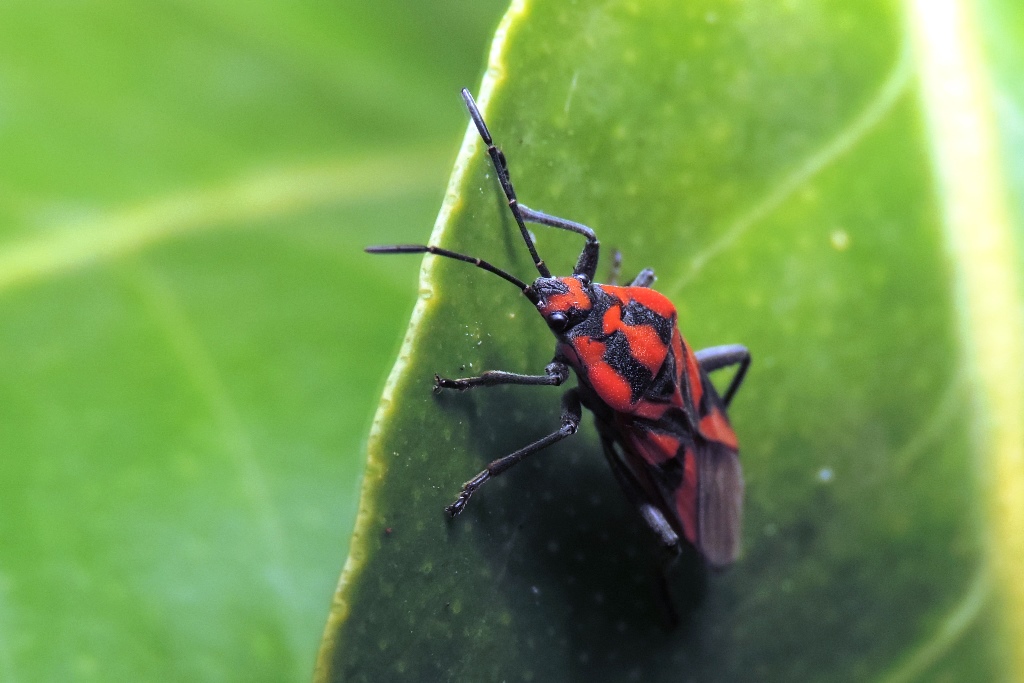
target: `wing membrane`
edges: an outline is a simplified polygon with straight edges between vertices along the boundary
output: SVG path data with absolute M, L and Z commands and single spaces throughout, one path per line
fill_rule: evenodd
M 704 442 L 696 447 L 698 479 L 698 521 L 699 531 L 698 542 L 701 551 L 710 563 L 717 567 L 723 567 L 735 561 L 739 554 L 744 482 L 737 452 L 715 442 Z

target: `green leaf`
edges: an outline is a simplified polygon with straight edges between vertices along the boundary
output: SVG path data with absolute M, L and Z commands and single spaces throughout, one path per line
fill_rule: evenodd
M 592 428 L 540 454 L 482 488 L 461 518 L 448 522 L 442 509 L 481 466 L 557 428 L 558 390 L 519 387 L 432 396 L 432 375 L 462 376 L 493 368 L 537 373 L 550 358 L 552 339 L 541 320 L 507 284 L 462 263 L 426 257 L 412 324 L 374 423 L 358 523 L 321 652 L 317 680 L 979 680 L 1024 677 L 1022 467 L 1024 405 L 1018 251 L 1003 158 L 973 6 L 957 2 L 857 3 L 612 2 L 593 4 L 514 1 L 496 37 L 479 100 L 525 204 L 594 226 L 606 251 L 621 249 L 627 274 L 651 265 L 679 310 L 680 328 L 694 347 L 741 341 L 751 348 L 755 364 L 732 410 L 747 482 L 743 557 L 727 573 L 709 574 L 690 556 L 677 571 L 673 587 L 686 623 L 672 632 L 661 628 L 654 592 L 655 554 L 649 537 L 608 473 Z M 431 241 L 529 277 L 531 267 L 475 134 L 469 130 Z M 537 227 L 539 250 L 555 272 L 569 272 L 580 247 L 579 237 Z
M 0 681 L 308 681 L 355 514 L 366 429 L 414 297 L 415 263 L 371 261 L 360 248 L 383 233 L 411 240 L 436 212 L 462 123 L 457 88 L 479 77 L 479 62 L 504 3 L 465 0 L 438 11 L 420 3 L 154 2 L 0 2 Z

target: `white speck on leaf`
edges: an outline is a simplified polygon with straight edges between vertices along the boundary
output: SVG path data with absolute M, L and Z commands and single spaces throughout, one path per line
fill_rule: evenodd
M 835 229 L 830 236 L 830 242 L 834 249 L 838 251 L 844 251 L 849 247 L 850 241 L 848 233 L 841 229 Z

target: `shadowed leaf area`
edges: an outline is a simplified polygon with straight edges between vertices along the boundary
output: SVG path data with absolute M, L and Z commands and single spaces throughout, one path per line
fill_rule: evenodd
M 432 376 L 469 376 L 490 368 L 539 374 L 552 355 L 553 338 L 529 303 L 504 281 L 462 263 L 427 257 L 424 298 L 371 437 L 361 514 L 321 654 L 320 679 L 335 681 L 991 680 L 1000 675 L 1000 633 L 985 567 L 972 440 L 972 390 L 962 358 L 951 277 L 911 44 L 901 7 L 888 1 L 845 7 L 812 2 L 743 4 L 708 2 L 532 2 L 510 9 L 485 116 L 525 205 L 593 226 L 602 242 L 604 278 L 613 248 L 621 250 L 626 278 L 649 265 L 678 309 L 680 330 L 695 348 L 740 341 L 751 348 L 754 364 L 731 409 L 747 483 L 743 555 L 729 571 L 710 573 L 690 551 L 673 573 L 672 587 L 684 624 L 666 630 L 657 594 L 655 545 L 606 468 L 592 425 L 483 486 L 459 519 L 447 521 L 442 509 L 483 465 L 557 429 L 559 388 L 503 387 L 434 395 Z M 439 245 L 480 257 L 529 280 L 536 275 L 480 146 L 456 171 L 452 211 L 442 220 Z M 540 253 L 556 273 L 569 274 L 582 243 L 577 236 L 534 226 Z

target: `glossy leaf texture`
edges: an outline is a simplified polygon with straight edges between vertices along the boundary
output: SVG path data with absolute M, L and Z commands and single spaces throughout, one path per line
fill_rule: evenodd
M 1021 677 L 1015 528 L 1014 495 L 1021 480 L 1014 408 L 1021 397 L 1018 254 L 1007 169 L 1020 163 L 988 105 L 987 39 L 973 5 L 951 2 L 737 3 L 720 0 L 580 3 L 514 2 L 496 36 L 480 99 L 493 135 L 507 156 L 520 199 L 529 206 L 591 225 L 601 238 L 606 272 L 611 250 L 622 250 L 626 276 L 651 265 L 660 277 L 654 286 L 674 300 L 684 336 L 696 347 L 742 341 L 753 351 L 754 365 L 732 409 L 747 482 L 743 557 L 728 571 L 714 574 L 686 555 L 672 579 L 684 625 L 666 630 L 656 595 L 654 543 L 614 483 L 590 426 L 483 487 L 462 517 L 448 521 L 442 509 L 484 464 L 558 428 L 558 389 L 519 387 L 433 395 L 432 376 L 468 376 L 489 368 L 538 373 L 551 358 L 553 339 L 540 318 L 509 284 L 460 262 L 425 258 L 419 304 L 375 422 L 357 527 L 317 668 L 319 681 L 425 680 L 586 681 L 771 680 L 995 680 Z M 479 143 L 470 129 L 432 240 L 531 278 L 533 270 Z M 578 237 L 537 226 L 539 251 L 555 272 L 569 273 L 581 246 Z M 950 118 L 978 137 L 971 147 L 943 137 Z M 1009 368 L 1001 383 L 992 383 L 992 369 Z
M 416 264 L 365 260 L 360 247 L 385 232 L 411 240 L 436 213 L 461 128 L 457 88 L 480 75 L 480 62 L 505 3 L 473 0 L 436 8 L 391 0 L 372 3 L 192 2 L 43 2 L 0 3 L 0 681 L 308 681 L 355 515 L 365 435 L 414 297 Z

